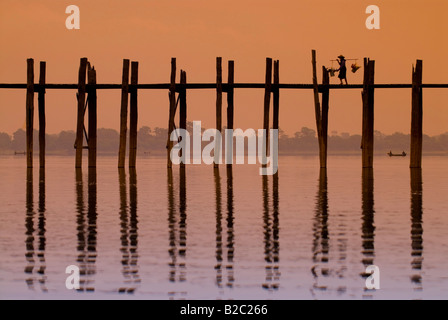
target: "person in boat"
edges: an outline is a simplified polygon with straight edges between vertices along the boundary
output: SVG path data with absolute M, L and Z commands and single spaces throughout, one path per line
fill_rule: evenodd
M 347 70 L 346 65 L 346 61 L 344 56 L 343 55 L 339 55 L 337 60 L 339 64 L 339 69 L 338 69 L 335 71 L 339 71 L 338 78 L 340 79 L 340 83 L 341 85 L 343 84 L 343 80 L 345 80 L 345 84 L 347 85 L 348 84 L 346 76 Z

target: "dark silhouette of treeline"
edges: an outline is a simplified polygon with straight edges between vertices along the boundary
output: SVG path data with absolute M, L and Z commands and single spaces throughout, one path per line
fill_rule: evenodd
M 279 154 L 318 154 L 318 147 L 316 130 L 304 127 L 292 136 L 286 135 L 283 130 L 279 129 Z M 167 129 L 158 127 L 154 128 L 143 126 L 138 130 L 138 153 L 143 154 L 165 154 L 166 150 Z M 375 130 L 375 152 L 386 152 L 391 151 L 396 152 L 409 151 L 410 141 L 410 135 L 397 132 L 391 135 L 387 135 Z M 333 131 L 328 138 L 328 153 L 356 153 L 360 151 L 361 134 L 339 133 Z M 46 154 L 56 154 L 65 155 L 74 153 L 75 131 L 61 131 L 59 134 L 46 134 Z M 16 152 L 23 152 L 25 148 L 26 135 L 24 129 L 19 129 L 11 135 L 0 131 L 0 154 L 10 154 Z M 97 132 L 97 146 L 99 154 L 114 154 L 118 152 L 119 140 L 119 133 L 113 129 L 100 128 Z M 423 135 L 423 152 L 448 153 L 448 132 L 435 136 Z M 34 149 L 38 152 L 38 131 L 34 129 Z M 187 131 L 192 132 L 192 124 L 190 121 L 187 126 Z M 203 146 L 208 143 L 203 141 Z

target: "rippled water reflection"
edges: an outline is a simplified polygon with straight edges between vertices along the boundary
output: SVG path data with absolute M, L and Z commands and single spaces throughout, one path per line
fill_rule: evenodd
M 72 157 L 47 157 L 47 169 L 26 169 L 24 159 L 17 157 L 0 157 L 0 173 L 2 180 L 0 187 L 0 298 L 6 298 L 205 299 L 390 299 L 448 298 L 448 201 L 448 171 L 445 157 L 425 157 L 423 170 L 409 169 L 407 159 L 375 158 L 375 169 L 361 169 L 360 157 L 329 157 L 329 170 L 319 169 L 316 157 L 281 157 L 278 175 L 258 176 L 258 166 L 248 165 L 223 166 L 218 169 L 204 165 L 166 168 L 165 158 L 140 158 L 137 170 L 117 169 L 115 157 L 98 158 L 98 169 L 85 168 L 74 170 Z M 381 287 L 377 290 L 366 288 L 366 266 L 376 264 L 381 270 Z M 65 286 L 67 265 L 77 265 L 80 270 L 80 289 L 68 290 Z

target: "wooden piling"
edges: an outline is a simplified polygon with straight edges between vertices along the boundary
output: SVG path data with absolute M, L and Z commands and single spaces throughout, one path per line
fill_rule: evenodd
M 318 135 L 319 152 L 320 168 L 327 168 L 327 151 L 328 121 L 329 87 L 328 89 L 329 82 L 329 78 L 327 70 L 324 65 L 322 68 L 322 89 L 320 90 L 322 93 L 322 104 L 320 103 L 319 94 L 319 88 L 317 78 L 316 51 L 312 50 L 313 81 L 313 88 L 315 107 L 315 114 L 317 137 Z
M 186 130 L 187 128 L 187 113 L 186 92 L 186 87 L 185 89 L 186 81 L 186 72 L 181 70 L 180 79 L 181 89 L 179 95 L 180 106 L 179 115 L 179 128 L 182 129 Z M 182 154 L 180 154 L 182 161 L 180 164 L 181 167 L 185 167 L 185 161 L 187 161 L 184 154 L 182 149 Z
M 96 168 L 97 152 L 97 95 L 96 88 L 91 87 L 88 91 L 88 168 Z M 96 85 L 96 71 L 94 68 L 90 68 L 89 64 L 88 77 L 88 85 Z
M 321 128 L 321 122 L 320 124 L 321 119 L 320 112 L 320 105 L 319 94 L 317 76 L 316 55 L 316 51 L 312 49 L 312 58 L 313 78 L 312 77 L 313 85 L 314 101 L 315 105 L 315 116 L 317 132 L 319 132 L 319 128 Z
M 273 96 L 273 129 L 279 129 L 279 60 L 275 60 L 274 63 L 274 77 Z
M 34 113 L 34 59 L 27 59 L 27 84 L 26 89 L 27 87 L 26 102 L 26 146 L 27 164 L 27 168 L 33 168 L 33 129 Z
M 410 161 L 410 168 L 421 168 L 422 158 L 422 146 L 423 134 L 422 130 L 423 120 L 422 97 L 422 60 L 417 60 L 415 68 L 413 66 L 412 75 L 412 96 L 411 131 Z
M 328 138 L 328 123 L 329 101 L 329 88 L 328 86 L 330 81 L 329 79 L 329 75 L 325 66 L 323 66 L 322 69 L 322 107 L 321 105 L 320 137 L 319 141 L 320 146 L 319 151 L 320 149 L 320 164 L 321 168 L 327 168 L 327 154 L 328 144 L 327 146 Z
M 167 149 L 167 167 L 170 168 L 172 167 L 172 162 L 170 156 L 171 151 L 173 147 L 173 143 L 170 138 L 172 132 L 174 128 L 174 120 L 176 105 L 176 98 L 175 94 L 176 90 L 175 82 L 176 74 L 176 58 L 171 58 L 171 75 L 170 79 L 169 98 L 170 103 L 169 112 L 168 130 Z
M 131 66 L 131 86 L 133 86 L 130 93 L 130 129 L 129 152 L 129 168 L 136 168 L 137 141 L 138 112 L 137 92 L 138 76 L 138 61 L 132 61 Z
M 362 150 L 362 164 L 363 168 L 373 168 L 374 139 L 374 75 L 375 61 L 364 57 L 364 76 L 362 96 L 363 108 L 362 135 L 362 142 L 361 146 Z
M 215 138 L 214 162 L 214 166 L 216 169 L 221 161 L 222 149 L 222 137 L 220 133 L 222 132 L 222 58 L 217 56 L 216 61 L 216 95 L 217 93 L 216 100 L 216 129 L 218 132 Z
M 275 60 L 274 63 L 274 73 L 273 100 L 273 129 L 275 130 L 279 130 L 279 60 Z M 274 180 L 275 182 L 278 177 L 278 169 L 274 175 Z
M 41 60 L 40 65 L 39 83 L 40 87 L 38 95 L 38 102 L 39 124 L 39 158 L 40 168 L 45 168 L 45 145 L 46 141 L 45 140 L 46 129 L 45 106 L 45 88 L 44 88 L 46 81 L 46 62 Z
M 228 77 L 227 98 L 227 129 L 232 130 L 234 129 L 234 61 L 230 60 L 232 61 L 228 61 Z M 226 161 L 228 167 L 232 167 L 233 158 L 233 135 L 230 137 L 226 137 L 226 141 L 227 149 L 229 153 L 231 158 Z
M 119 153 L 118 168 L 124 168 L 125 163 L 126 151 L 127 129 L 128 100 L 129 86 L 129 71 L 130 61 L 127 59 L 123 59 L 122 83 L 121 86 L 121 100 L 120 123 L 120 134 Z
M 83 137 L 84 123 L 84 117 L 86 82 L 87 58 L 80 58 L 80 65 L 78 79 L 78 102 L 77 121 L 76 144 L 76 151 L 75 168 L 82 168 Z
M 270 104 L 270 100 L 272 88 L 272 58 L 266 58 L 266 68 L 265 87 L 264 104 L 263 127 L 265 133 L 263 136 L 263 146 L 262 148 L 263 166 L 266 166 L 267 160 L 266 158 L 268 154 L 269 146 L 269 122 Z

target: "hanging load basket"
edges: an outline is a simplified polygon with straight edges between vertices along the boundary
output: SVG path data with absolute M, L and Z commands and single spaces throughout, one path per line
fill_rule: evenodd
M 357 70 L 360 69 L 360 66 L 357 65 L 356 62 L 355 63 L 351 65 L 352 73 L 356 73 Z
M 333 77 L 335 76 L 336 69 L 332 68 L 331 68 L 327 69 L 327 70 L 332 78 Z

